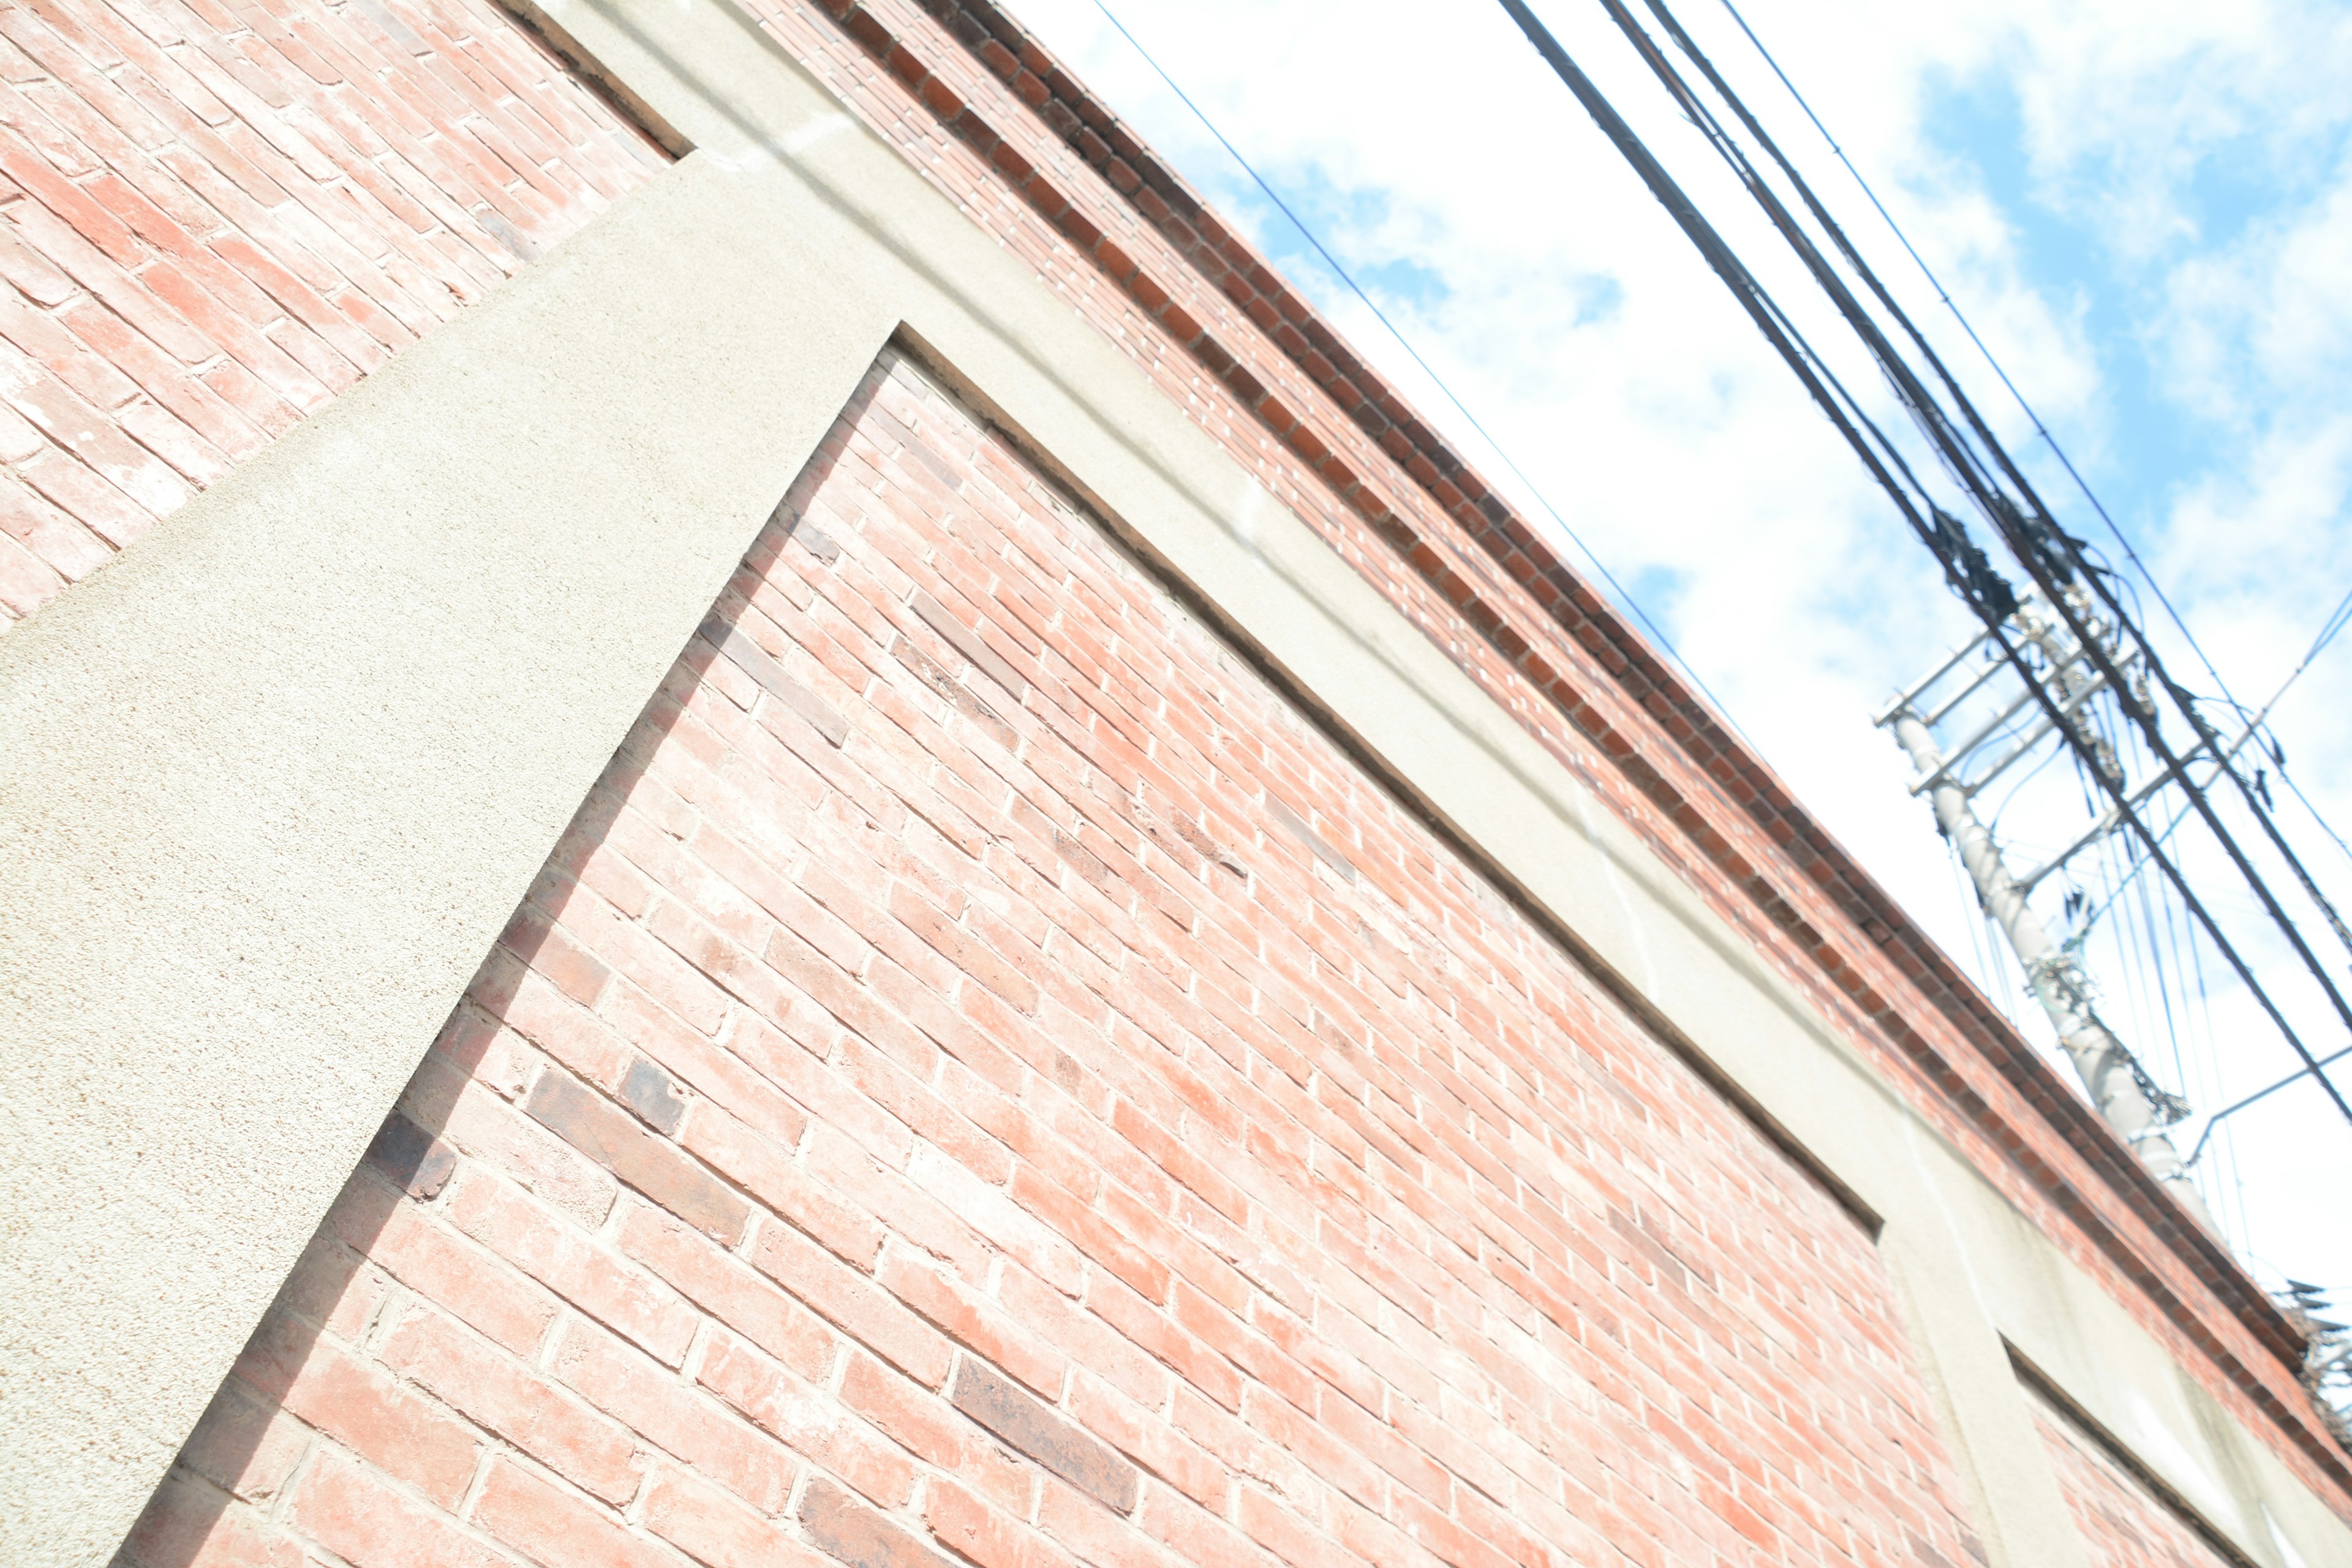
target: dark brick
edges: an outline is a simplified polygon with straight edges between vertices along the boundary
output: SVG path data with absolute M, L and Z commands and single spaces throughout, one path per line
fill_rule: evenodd
M 750 1215 L 746 1205 L 677 1148 L 653 1136 L 610 1103 L 563 1074 L 551 1070 L 541 1074 L 523 1106 L 527 1112 L 563 1140 L 606 1166 L 617 1178 L 680 1218 L 731 1246 L 741 1239 Z
M 1113 1450 L 1051 1411 L 980 1358 L 967 1352 L 961 1357 L 950 1394 L 956 1407 L 1008 1445 L 1120 1513 L 1133 1510 L 1139 1492 L 1139 1472 Z
M 1018 750 L 1018 736 L 1010 724 L 902 634 L 893 641 L 892 655 L 925 683 L 992 735 L 1007 752 Z
M 808 1485 L 799 1513 L 806 1537 L 824 1552 L 853 1568 L 954 1568 L 948 1559 L 925 1545 L 908 1531 L 861 1503 L 829 1480 L 815 1478 Z
M 442 1190 L 453 1172 L 457 1157 L 455 1152 L 396 1110 L 383 1121 L 364 1157 L 419 1203 L 432 1200 Z
M 641 1058 L 634 1060 L 620 1087 L 621 1102 L 650 1126 L 667 1136 L 674 1136 L 685 1114 L 685 1101 L 672 1078 L 656 1065 Z
M 1116 879 L 1106 864 L 1084 847 L 1075 837 L 1056 829 L 1053 832 L 1053 842 L 1055 852 L 1088 880 L 1098 885 L 1107 885 Z
M 988 647 L 976 633 L 961 622 L 947 607 L 927 592 L 918 591 L 911 606 L 919 616 L 968 660 L 1018 700 L 1025 694 L 1029 683 L 1011 665 Z
M 1285 830 L 1298 839 L 1318 858 L 1345 879 L 1354 880 L 1359 874 L 1356 868 L 1335 847 L 1315 832 L 1302 817 L 1276 797 L 1269 795 L 1267 800 L 1270 816 Z
M 740 629 L 713 620 L 704 623 L 699 634 L 753 679 L 837 748 L 845 744 L 850 729 L 847 720 L 806 687 L 785 673 L 781 667 Z
M 925 470 L 950 496 L 961 492 L 964 477 L 960 469 L 913 432 L 900 425 L 899 429 L 904 432 L 902 448 L 905 454 Z
M 841 547 L 832 537 L 803 518 L 793 520 L 787 526 L 787 536 L 803 546 L 824 563 L 830 565 L 838 561 Z

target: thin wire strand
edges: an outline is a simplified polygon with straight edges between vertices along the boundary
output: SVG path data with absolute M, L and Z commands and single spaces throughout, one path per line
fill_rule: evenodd
M 1717 697 L 1664 634 L 1507 450 L 1312 230 L 1102 0 L 1093 2 L 1104 16 L 1301 236 L 1351 293 L 1355 295 L 1517 479 L 1631 613 L 1738 735 L 1753 749 L 1755 742 L 1741 730 L 1726 704 Z
M 2142 577 L 2225 699 L 2233 700 L 2221 676 L 2131 542 L 2046 424 L 2013 381 L 1853 163 L 1731 0 L 1718 0 L 1838 159 L 2006 390 L 2032 424 L 2036 436 L 2047 445 Z

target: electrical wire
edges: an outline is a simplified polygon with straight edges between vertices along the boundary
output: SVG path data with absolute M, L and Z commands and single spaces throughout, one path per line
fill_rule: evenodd
M 1559 510 L 1334 254 L 1102 0 L 1093 0 L 1103 16 L 1322 259 L 1337 278 L 1366 308 L 1517 479 L 1631 613 L 1741 740 L 1756 750 L 1754 743 L 1738 726 L 1727 705 L 1713 693 L 1662 629 L 1569 523 Z
M 2060 442 L 2008 374 L 1864 177 L 1731 0 L 1718 1 L 1827 144 L 1981 356 L 2057 459 L 2133 564 L 2225 698 L 2229 695 L 2226 683 L 2157 580 Z
M 2221 675 L 2143 560 L 2054 437 L 1990 350 L 1856 167 L 1731 0 L 1718 1 L 1837 157 L 1965 332 L 2053 451 L 2142 577 L 2224 698 L 2235 707 L 2237 703 Z M 1817 219 L 1896 321 L 1904 326 L 1917 347 L 1936 371 L 1995 459 L 2017 484 L 2021 493 L 2038 508 L 2040 503 L 2032 485 L 2011 461 L 1927 342 L 1882 286 L 1797 172 L 1671 16 L 1662 0 L 1647 0 L 1651 9 L 1670 30 L 1680 47 L 1689 55 L 1800 191 Z M 2352 951 L 2352 932 L 2277 830 L 2263 805 L 2233 772 L 2231 779 L 2239 788 L 2263 833 L 2348 951 Z M 2210 828 L 2265 902 L 2270 896 L 2209 809 L 2203 811 Z M 2347 1026 L 2352 1026 L 2352 1013 L 2335 994 L 2334 983 L 2306 952 L 2305 962 Z M 2205 732 L 2187 694 L 2175 686 L 2170 691 L 2203 740 L 2211 744 L 2215 738 Z M 2086 576 L 2094 591 L 2105 598 L 2120 618 L 2126 618 L 2100 576 L 2094 571 Z M 2345 843 L 2298 789 L 2294 792 L 2340 848 Z M 2291 946 L 2302 951 L 2302 941 L 2280 910 L 2273 910 L 2273 917 L 2285 931 Z M 2133 630 L 2147 649 L 2151 668 L 2158 668 L 2152 647 L 2147 644 L 2133 620 Z M 1603 6 L 1621 17 L 1621 26 L 1627 26 L 1616 0 L 1602 0 Z M 2083 542 L 2070 540 L 2075 553 L 2090 565 Z M 2332 618 L 2326 637 L 2341 629 L 2342 620 Z M 2338 1100 L 2339 1106 L 2351 1120 L 2352 1107 Z M 2194 909 L 2196 901 L 2184 886 L 2180 890 Z M 2129 589 L 2128 580 L 2117 578 L 2118 583 Z M 1653 59 L 1654 69 L 1661 68 L 1661 62 Z
M 1665 89 L 1728 163 L 1865 345 L 1943 462 L 2010 549 L 2099 679 L 2120 692 L 2134 689 L 2122 666 L 2137 660 L 2187 719 L 2201 747 L 2221 754 L 2220 742 L 2186 693 L 2164 673 L 2158 655 L 2075 541 L 2050 521 L 2047 509 L 1961 389 L 1800 175 L 1658 0 L 1647 5 L 1776 163 L 1853 268 L 1932 366 L 1972 433 L 2031 510 L 2013 501 L 1914 372 L 1621 0 L 1600 1 Z M 1523 0 L 1500 0 L 1534 45 L 1731 289 L 1928 545 L 1987 626 L 1987 637 L 2014 663 L 2021 655 L 2009 630 L 2014 592 L 1988 568 L 1957 521 L 1931 504 L 1932 530 L 1856 428 L 1868 429 L 1883 448 L 1885 439 L 1857 407 L 1850 420 L 1823 389 L 1830 383 L 1779 309 Z M 2111 777 L 2057 699 L 2019 662 L 2047 717 L 2096 768 L 2116 816 L 2138 839 L 2278 1032 L 2308 1068 L 2317 1059 L 2126 795 L 2119 778 Z M 2156 709 L 2124 705 L 2149 747 L 2185 784 L 2188 801 L 2346 1026 L 2352 1028 L 2352 1005 L 2201 791 L 2186 781 L 2185 763 L 2158 730 Z M 2347 946 L 2352 936 L 2242 777 L 2228 773 L 2263 833 Z M 2103 646 L 2092 605 L 2068 597 L 2077 585 L 2098 602 L 2135 644 L 2132 653 Z M 2352 1100 L 2321 1074 L 2317 1085 L 2350 1123 Z M 1890 449 L 1885 456 L 1911 480 L 1907 466 Z

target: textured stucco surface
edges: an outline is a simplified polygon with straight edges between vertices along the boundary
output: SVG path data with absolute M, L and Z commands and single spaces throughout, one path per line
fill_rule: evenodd
M 2173 1368 L 2165 1352 L 1844 1051 L 1781 981 L 1452 664 L 1104 342 L 721 3 L 550 6 L 563 30 L 699 150 L 492 297 L 301 427 L 0 645 L 1 1137 L 9 1154 L 0 1213 L 0 1397 L 7 1402 L 0 1552 L 21 1563 L 104 1561 L 586 789 L 860 374 L 901 322 L 1282 674 L 1886 1221 L 1884 1243 L 1909 1302 L 1997 1563 L 2076 1564 L 2084 1556 L 2006 1357 L 2004 1337 L 2260 1563 L 2352 1563 L 2352 1533 Z

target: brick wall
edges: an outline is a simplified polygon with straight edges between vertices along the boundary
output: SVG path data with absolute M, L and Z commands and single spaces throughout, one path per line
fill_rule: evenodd
M 648 177 L 667 157 L 488 0 L 12 0 L 0 5 L 0 628 L 37 608 L 304 416 Z
M 1976 1560 L 1946 1455 L 1869 1235 L 991 433 L 906 363 L 885 356 L 591 795 L 133 1534 L 126 1560 L 145 1568 L 198 1563 L 893 1564 L 1468 1568 L 1738 1561 L 1955 1565 Z
M 2062 1414 L 2045 1407 L 2037 1412 L 2037 1426 L 2084 1546 L 2089 1568 L 2251 1568 L 2241 1553 L 2221 1550 L 2173 1507 L 2111 1458 L 2102 1445 Z
M 941 190 L 1095 324 L 1609 805 L 1933 1124 L 2313 1488 L 2352 1519 L 2352 1466 L 2319 1426 L 2296 1380 L 2301 1342 L 2222 1248 L 2180 1215 L 2096 1116 L 1780 787 L 1542 542 L 1238 237 L 992 0 L 742 0 L 747 9 Z

